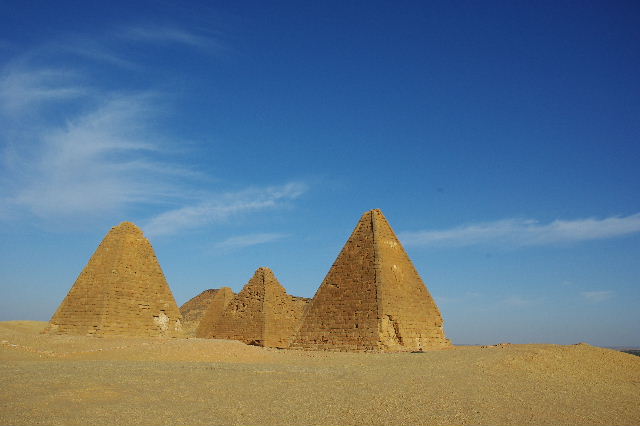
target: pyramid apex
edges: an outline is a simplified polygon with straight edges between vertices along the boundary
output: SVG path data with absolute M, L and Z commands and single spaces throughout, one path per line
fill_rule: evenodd
M 383 213 L 381 209 L 377 208 L 365 212 L 362 216 L 360 220 L 370 220 L 375 221 L 378 219 L 382 219 L 382 221 L 387 222 L 388 222 L 385 215 Z
M 363 216 L 370 215 L 380 215 L 384 216 L 384 215 L 381 209 L 377 208 L 376 209 L 372 209 L 364 213 Z
M 292 337 L 296 330 L 303 315 L 306 304 L 306 299 L 298 300 L 289 295 L 269 267 L 260 267 L 255 272 L 253 276 L 242 289 L 227 305 L 208 337 L 237 340 L 253 345 L 284 348 L 289 346 Z
M 116 230 L 118 230 L 126 232 L 137 233 L 142 233 L 142 230 L 134 223 L 129 221 L 125 221 L 114 227 L 111 229 Z

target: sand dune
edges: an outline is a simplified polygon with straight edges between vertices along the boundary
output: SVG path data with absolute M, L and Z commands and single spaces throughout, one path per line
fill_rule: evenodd
M 460 347 L 432 352 L 383 354 L 315 352 L 261 348 L 223 340 L 151 338 L 96 338 L 39 334 L 47 323 L 24 321 L 0 322 L 0 424 L 34 425 L 39 424 L 61 425 L 234 424 L 351 424 L 640 424 L 640 357 L 587 345 L 508 345 L 488 347 Z

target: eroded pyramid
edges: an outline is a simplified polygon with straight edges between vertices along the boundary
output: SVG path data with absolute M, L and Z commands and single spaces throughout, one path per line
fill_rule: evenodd
M 202 317 L 195 331 L 195 336 L 201 338 L 213 338 L 215 326 L 218 324 L 223 315 L 225 309 L 234 297 L 235 294 L 230 287 L 223 287 L 216 291 L 207 308 L 204 312 Z
M 168 336 L 182 336 L 181 315 L 150 243 L 139 228 L 131 222 L 124 222 L 110 230 L 97 249 L 50 321 L 46 332 L 53 333 L 88 335 Z
M 220 289 L 208 289 L 203 291 L 183 304 L 179 309 L 182 316 L 182 326 L 184 331 L 187 336 L 195 336 L 196 330 L 205 314 L 210 304 L 219 290 Z
M 382 212 L 376 209 L 364 214 L 307 308 L 303 321 L 291 346 L 299 348 L 350 351 L 412 351 L 451 346 L 445 335 L 441 313 L 414 266 Z
M 211 334 L 213 338 L 239 340 L 245 343 L 262 346 L 284 348 L 288 347 L 293 336 L 300 323 L 308 299 L 300 298 L 289 295 L 269 268 L 262 267 L 257 270 L 254 275 L 244 287 L 241 292 L 236 295 L 227 306 Z

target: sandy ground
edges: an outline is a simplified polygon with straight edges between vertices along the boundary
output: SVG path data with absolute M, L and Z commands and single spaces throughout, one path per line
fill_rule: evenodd
M 195 339 L 98 338 L 42 335 L 43 322 L 14 321 L 0 323 L 0 425 L 202 425 L 206 424 L 305 425 L 537 424 L 640 424 L 640 357 L 587 345 L 505 345 L 489 347 L 464 347 L 423 353 L 381 354 L 328 353 L 259 348 L 232 341 Z

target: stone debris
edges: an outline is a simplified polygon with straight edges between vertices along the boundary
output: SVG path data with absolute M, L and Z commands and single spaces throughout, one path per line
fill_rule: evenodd
M 290 346 L 304 349 L 354 351 L 418 351 L 452 346 L 444 333 L 442 316 L 436 304 L 407 254 L 381 211 L 376 209 L 364 214 L 307 308 L 302 324 Z
M 222 317 L 225 309 L 235 296 L 235 293 L 228 287 L 222 287 L 221 289 L 217 290 L 203 315 L 195 331 L 195 337 L 204 338 L 213 338 L 215 326 L 216 326 Z
M 183 317 L 182 324 L 185 335 L 190 336 L 196 336 L 196 331 L 210 304 L 219 290 L 217 289 L 207 289 L 183 304 L 179 309 L 182 316 Z
M 97 249 L 50 321 L 45 333 L 86 335 L 101 336 L 106 335 L 183 337 L 182 317 L 151 245 L 141 230 L 132 222 L 123 222 L 108 233 Z
M 512 345 L 511 343 L 507 342 L 502 342 L 504 343 L 500 343 L 493 345 L 483 345 L 479 347 L 481 348 L 506 348 Z
M 248 344 L 267 347 L 284 348 L 288 347 L 293 336 L 301 321 L 308 299 L 291 296 L 286 291 L 269 268 L 261 267 L 238 294 L 229 302 L 220 319 L 207 335 L 217 339 L 225 339 L 238 340 Z

